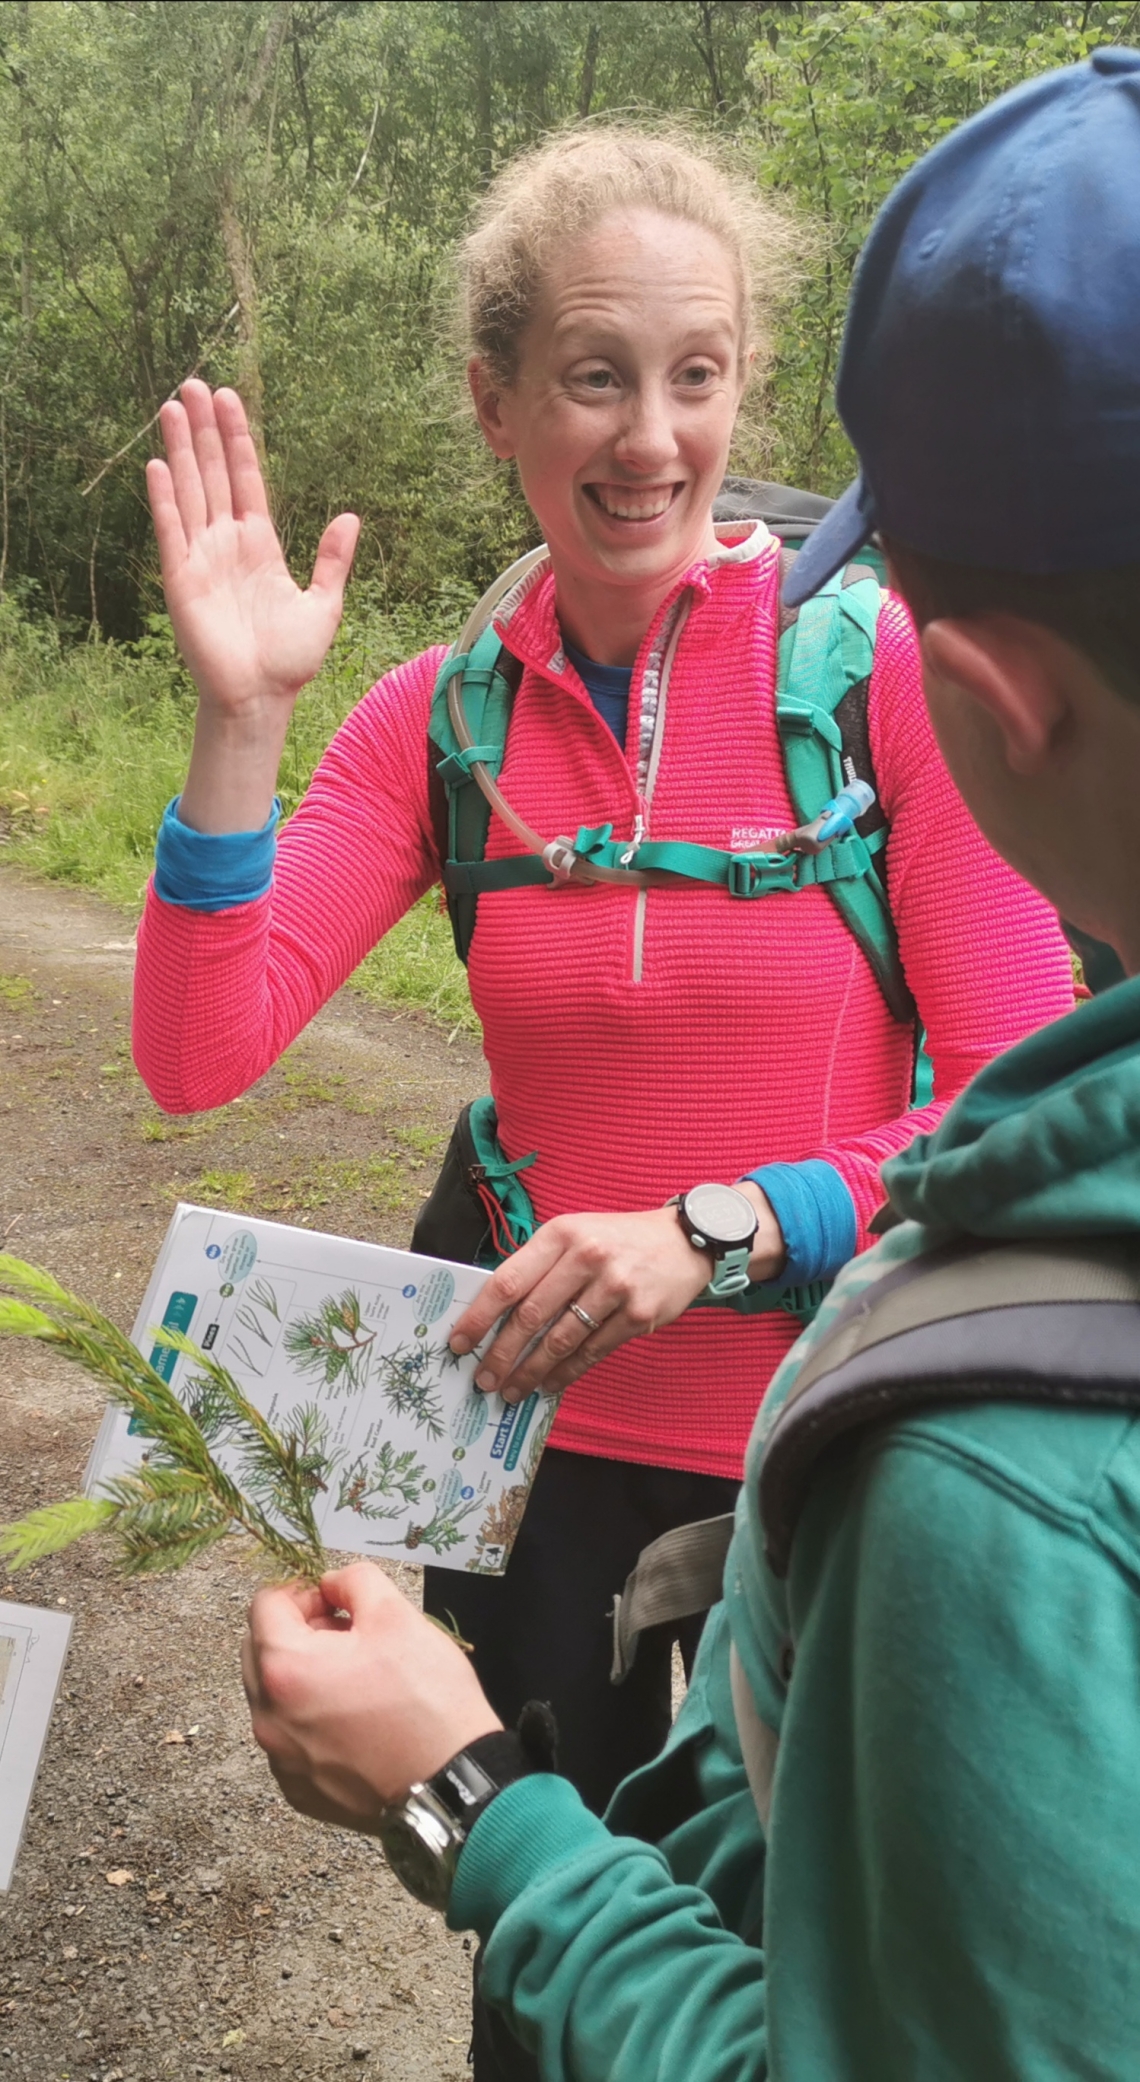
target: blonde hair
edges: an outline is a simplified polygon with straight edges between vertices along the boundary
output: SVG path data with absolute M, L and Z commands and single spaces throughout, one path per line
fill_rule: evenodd
M 803 248 L 803 228 L 709 148 L 676 129 L 650 131 L 609 121 L 581 126 L 556 135 L 513 160 L 490 185 L 458 253 L 462 327 L 468 351 L 482 360 L 494 384 L 510 389 L 517 377 L 521 347 L 545 274 L 556 251 L 612 212 L 643 208 L 702 227 L 717 239 L 730 261 L 739 295 L 742 357 L 752 350 L 754 373 L 762 373 L 770 357 L 774 311 L 800 271 L 796 261 Z

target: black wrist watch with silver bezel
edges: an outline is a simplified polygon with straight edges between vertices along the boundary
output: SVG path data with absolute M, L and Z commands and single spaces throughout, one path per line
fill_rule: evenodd
M 404 1798 L 384 1810 L 376 1833 L 394 1876 L 420 1903 L 446 1913 L 459 1858 L 476 1821 L 503 1788 L 534 1771 L 554 1771 L 557 1730 L 548 1706 L 529 1701 L 520 1714 L 518 1730 L 493 1730 L 460 1750 L 428 1781 L 413 1784 Z
M 712 1251 L 715 1269 L 702 1297 L 717 1301 L 740 1292 L 750 1284 L 748 1267 L 759 1222 L 757 1211 L 748 1197 L 734 1187 L 716 1183 L 704 1183 L 676 1196 L 669 1204 L 676 1207 L 681 1226 L 695 1249 Z
M 377 1832 L 387 1861 L 396 1878 L 419 1902 L 442 1912 L 448 1907 L 458 1859 L 476 1820 L 503 1787 L 466 1749 L 459 1752 L 428 1781 L 412 1785 L 404 1799 L 385 1810 Z

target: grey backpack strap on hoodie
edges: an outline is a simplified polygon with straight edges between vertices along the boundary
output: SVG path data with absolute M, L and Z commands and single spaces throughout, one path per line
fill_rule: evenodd
M 975 1402 L 1014 1401 L 1073 1407 L 1140 1409 L 1140 1246 L 1132 1236 L 1008 1243 L 964 1239 L 906 1261 L 854 1297 L 805 1360 L 766 1443 L 759 1474 L 759 1500 L 768 1562 L 779 1577 L 787 1574 L 794 1533 L 818 1463 L 833 1444 L 867 1426 L 906 1419 L 927 1410 Z M 734 1521 L 729 1517 L 678 1528 L 647 1547 L 615 1603 L 613 1682 L 620 1682 L 633 1663 L 640 1628 L 703 1610 L 717 1600 Z
M 1140 1408 L 1140 1246 L 1134 1237 L 1096 1237 L 1045 1242 L 961 1240 L 907 1261 L 853 1299 L 805 1360 L 769 1435 L 760 1468 L 759 1495 L 767 1558 L 776 1575 L 786 1575 L 795 1531 L 818 1461 L 833 1443 L 867 1425 L 905 1419 L 933 1408 L 993 1400 L 1097 1408 Z
M 611 1683 L 622 1683 L 632 1667 L 641 1631 L 665 1621 L 674 1621 L 706 1611 L 720 1599 L 724 1566 L 735 1523 L 731 1513 L 675 1528 L 644 1548 L 621 1593 L 615 1594 L 613 1613 L 613 1655 Z

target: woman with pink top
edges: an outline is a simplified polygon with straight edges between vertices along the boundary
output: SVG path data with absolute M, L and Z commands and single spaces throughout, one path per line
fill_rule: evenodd
M 520 886 L 481 896 L 469 963 L 504 1149 L 511 1160 L 538 1152 L 525 1180 L 542 1227 L 497 1273 L 460 1325 L 469 1347 L 511 1306 L 478 1379 L 517 1400 L 537 1386 L 564 1392 L 510 1566 L 500 1581 L 427 1570 L 427 1609 L 455 1614 L 495 1709 L 509 1724 L 531 1696 L 551 1701 L 561 1729 L 561 1767 L 599 1808 L 620 1776 L 655 1752 L 668 1726 L 670 1640 L 647 1635 L 626 1685 L 609 1686 L 609 1606 L 642 1547 L 669 1527 L 730 1509 L 757 1400 L 798 1326 L 780 1307 L 752 1316 L 692 1306 L 734 1250 L 753 1280 L 787 1288 L 826 1278 L 867 1241 L 882 1161 L 929 1128 L 977 1068 L 1071 1002 L 1069 956 L 1045 906 L 986 846 L 949 781 L 925 717 L 915 636 L 901 603 L 883 601 L 867 707 L 870 757 L 889 832 L 882 860 L 905 971 L 934 1060 L 935 1103 L 909 1112 L 915 1030 L 892 1016 L 862 950 L 823 886 L 746 902 L 705 884 Z M 747 189 L 678 143 L 600 127 L 557 139 L 511 169 L 490 191 L 463 257 L 474 409 L 495 456 L 514 460 L 550 560 L 506 598 L 495 624 L 521 669 L 499 785 L 539 833 L 610 824 L 617 840 L 664 839 L 745 851 L 795 824 L 774 715 L 779 617 L 779 546 L 761 523 L 714 528 L 711 515 L 787 227 Z M 170 615 L 200 701 L 184 793 L 167 811 L 139 940 L 135 1059 L 157 1102 L 172 1113 L 224 1104 L 259 1077 L 441 871 L 429 786 L 427 727 L 442 645 L 390 673 L 368 693 L 334 738 L 298 811 L 274 843 L 276 771 L 293 703 L 333 639 L 359 524 L 343 514 L 325 531 L 308 592 L 296 588 L 281 556 L 239 399 L 192 382 L 161 414 L 168 461 L 150 464 L 150 488 Z M 520 850 L 514 831 L 492 817 L 487 859 Z M 706 1184 L 735 1190 L 687 1209 L 672 1198 Z M 692 1210 L 727 1209 L 727 1235 Z

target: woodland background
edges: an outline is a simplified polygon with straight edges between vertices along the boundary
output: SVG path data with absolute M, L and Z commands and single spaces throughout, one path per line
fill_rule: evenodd
M 667 112 L 719 135 L 762 186 L 787 197 L 820 229 L 819 256 L 786 316 L 765 404 L 766 439 L 739 458 L 753 473 L 832 493 L 851 475 L 851 455 L 832 408 L 834 365 L 853 265 L 874 210 L 907 165 L 945 131 L 1011 84 L 1109 43 L 1140 41 L 1140 4 L 964 0 L 423 0 L 0 0 L 0 808 L 13 858 L 137 903 L 162 802 L 178 786 L 193 709 L 162 612 L 142 479 L 158 407 L 188 372 L 240 387 L 265 452 L 277 518 L 299 571 L 329 515 L 349 504 L 365 517 L 346 625 L 329 666 L 299 712 L 283 783 L 287 809 L 339 717 L 382 668 L 426 641 L 453 634 L 465 604 L 533 535 L 510 473 L 480 456 L 466 422 L 448 316 L 449 251 L 480 188 L 510 154 L 560 123 L 613 110 Z M 462 1017 L 465 998 L 445 993 L 442 1010 Z

